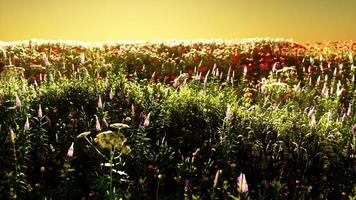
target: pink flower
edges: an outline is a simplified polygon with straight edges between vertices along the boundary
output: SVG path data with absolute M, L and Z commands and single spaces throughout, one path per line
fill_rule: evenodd
M 144 127 L 148 127 L 150 124 L 150 112 L 147 117 L 145 119 L 144 124 L 143 122 Z
M 246 174 L 240 173 L 240 175 L 237 179 L 237 190 L 241 192 L 241 193 L 245 193 L 248 192 L 248 186 L 245 175 Z
M 106 127 L 109 127 L 109 124 L 105 118 L 103 118 L 102 122 L 103 120 L 103 122 Z
M 247 72 L 248 72 L 247 66 L 244 66 L 244 71 L 243 74 L 245 78 L 247 76 Z
M 21 105 L 22 105 L 20 100 L 17 94 L 16 93 L 16 97 L 15 104 L 17 108 L 21 107 Z
M 22 87 L 22 93 L 25 94 L 27 92 L 25 84 L 23 84 Z
M 314 113 L 314 107 L 311 109 L 310 110 L 308 113 L 308 117 L 310 118 L 314 115 L 315 111 Z
M 67 157 L 71 157 L 69 158 L 73 157 L 74 151 L 74 143 L 73 141 L 67 152 Z
M 113 89 L 110 89 L 109 98 L 111 101 L 113 99 L 114 95 L 114 94 L 112 90 Z
M 209 70 L 206 75 L 204 81 L 204 89 L 207 89 L 208 85 L 208 77 L 210 73 L 210 70 Z
M 39 105 L 38 114 L 38 118 L 42 118 L 43 116 L 41 105 L 40 103 Z
M 199 156 L 198 155 L 200 151 L 200 148 L 197 148 L 195 152 L 193 153 L 193 157 Z
M 100 95 L 99 98 L 97 105 L 98 108 L 101 109 L 103 108 L 103 105 L 102 100 Z
M 26 131 L 30 129 L 30 126 L 28 117 L 27 116 L 26 121 L 24 125 L 24 130 Z
M 179 82 L 177 77 L 175 80 L 174 78 L 173 85 L 171 85 L 175 88 L 178 88 L 179 86 Z
M 135 107 L 132 103 L 131 108 L 131 112 L 132 116 L 135 116 Z
M 232 118 L 232 114 L 233 114 L 231 110 L 231 106 L 228 104 L 226 113 L 226 117 L 224 117 L 228 120 L 230 120 Z
M 96 117 L 96 131 L 99 131 L 97 132 L 101 131 L 101 126 L 97 116 Z

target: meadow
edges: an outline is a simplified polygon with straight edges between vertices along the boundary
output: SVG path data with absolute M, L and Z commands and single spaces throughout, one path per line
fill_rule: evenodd
M 257 38 L 237 41 L 172 41 L 131 43 L 125 42 L 94 43 L 38 40 L 11 42 L 0 42 L 0 199 L 240 199 L 356 199 L 356 42 L 331 42 L 304 44 L 282 39 L 263 39 Z

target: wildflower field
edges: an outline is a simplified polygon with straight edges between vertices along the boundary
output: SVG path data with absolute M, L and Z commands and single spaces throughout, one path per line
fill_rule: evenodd
M 32 40 L 8 43 L 0 41 L 0 199 L 215 199 L 334 199 L 356 199 L 356 42 L 329 42 L 312 44 L 300 44 L 292 41 L 272 39 L 250 39 L 237 41 L 172 41 L 145 43 L 94 43 Z

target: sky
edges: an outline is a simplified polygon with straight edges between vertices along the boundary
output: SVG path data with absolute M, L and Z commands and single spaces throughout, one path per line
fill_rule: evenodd
M 80 40 L 94 42 L 113 40 L 140 40 L 149 41 L 153 40 L 176 39 L 192 40 L 197 39 L 238 39 L 256 37 L 285 38 L 301 42 L 310 42 L 330 40 L 340 41 L 349 40 L 356 41 L 356 0 L 178 0 L 174 1 L 170 0 L 0 0 L 0 41 L 8 41 L 32 39 L 53 39 Z

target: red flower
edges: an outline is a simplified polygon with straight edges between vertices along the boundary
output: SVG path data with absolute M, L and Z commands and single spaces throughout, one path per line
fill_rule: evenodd
M 210 68 L 206 66 L 201 66 L 200 68 L 199 66 L 199 71 L 202 72 L 204 72 L 208 70 Z

